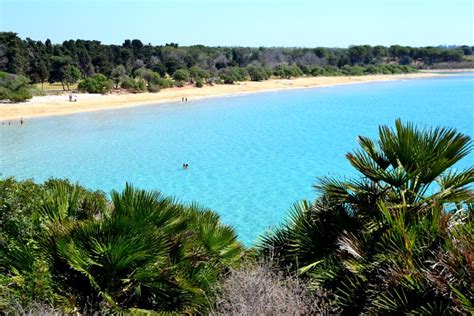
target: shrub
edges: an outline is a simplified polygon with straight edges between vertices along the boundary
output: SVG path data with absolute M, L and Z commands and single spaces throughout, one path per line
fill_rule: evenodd
M 122 88 L 134 93 L 140 92 L 144 92 L 146 89 L 147 85 L 145 81 L 141 78 L 134 79 L 129 77 L 126 78 L 125 77 L 121 83 L 121 88 Z
M 344 74 L 342 72 L 338 67 L 334 66 L 328 65 L 323 67 L 324 70 L 323 73 L 324 76 L 339 76 Z
M 226 84 L 232 84 L 237 81 L 243 81 L 247 80 L 248 74 L 247 70 L 245 68 L 235 67 L 231 67 L 227 68 L 223 68 L 220 70 L 218 75 L 221 80 Z
M 159 84 L 157 84 L 149 83 L 147 86 L 148 91 L 152 93 L 155 93 L 160 92 L 161 88 L 160 88 Z
M 210 73 L 207 71 L 197 66 L 194 66 L 189 69 L 190 77 L 190 79 L 197 82 L 197 80 L 201 79 L 201 82 L 210 78 Z
M 42 303 L 61 308 L 65 312 L 79 311 L 86 312 L 85 307 L 91 306 L 95 309 L 102 305 L 111 312 L 130 311 L 136 309 L 191 314 L 204 312 L 209 305 L 206 295 L 212 291 L 222 274 L 240 263 L 243 248 L 237 241 L 233 229 L 221 223 L 218 215 L 195 205 L 188 206 L 180 204 L 156 192 L 148 192 L 136 189 L 128 184 L 122 192 L 111 192 L 111 201 L 106 201 L 104 195 L 88 191 L 80 187 L 61 180 L 51 180 L 43 185 L 36 185 L 29 182 L 17 182 L 10 179 L 5 182 L 0 180 L 0 205 L 8 214 L 8 224 L 17 223 L 18 229 L 7 228 L 1 232 L 3 240 L 0 244 L 0 286 L 13 290 L 0 293 L 2 310 L 12 310 L 17 302 L 25 307 L 31 303 Z M 27 220 L 25 225 L 22 218 Z
M 154 83 L 154 84 L 158 84 L 161 89 L 169 88 L 173 87 L 175 83 L 174 82 L 172 79 L 164 78 L 158 78 Z
M 183 86 L 184 83 L 188 81 L 189 81 L 189 71 L 185 69 L 177 69 L 173 74 L 173 78 L 176 82 L 177 86 Z
M 0 100 L 9 100 L 15 102 L 21 102 L 32 98 L 32 94 L 28 85 L 29 79 L 24 76 L 20 75 L 15 75 L 3 72 L 0 72 Z
M 314 76 L 320 76 L 324 74 L 324 70 L 323 68 L 319 66 L 315 66 L 311 71 L 311 75 Z
M 354 66 L 346 65 L 342 67 L 341 70 L 344 75 L 353 76 L 359 76 L 364 75 L 365 68 L 362 66 L 357 66 L 359 65 Z
M 114 82 L 116 90 L 120 85 L 121 83 L 127 76 L 127 72 L 124 66 L 122 65 L 118 65 L 114 67 L 111 72 L 111 77 Z
M 274 69 L 273 74 L 281 78 L 285 78 L 289 79 L 293 77 L 300 77 L 304 75 L 303 71 L 296 65 L 290 65 L 292 66 L 284 65 L 279 65 Z M 309 73 L 310 72 L 309 68 L 305 70 Z
M 308 290 L 309 286 L 294 276 L 289 275 L 285 275 L 276 271 L 274 264 L 271 260 L 267 261 L 254 262 L 248 262 L 239 269 L 232 269 L 218 287 L 213 314 L 222 315 L 322 315 L 333 314 L 337 312 L 330 304 L 329 297 L 326 293 L 320 292 L 316 294 L 312 293 Z
M 314 203 L 304 201 L 294 207 L 287 223 L 269 235 L 263 236 L 261 250 L 263 254 L 275 256 L 281 270 L 296 273 L 309 280 L 312 286 L 322 288 L 332 292 L 336 297 L 335 302 L 343 314 L 426 314 L 468 314 L 472 307 L 472 274 L 470 254 L 474 249 L 472 238 L 474 230 L 472 201 L 474 196 L 471 187 L 474 180 L 474 169 L 457 170 L 452 168 L 458 161 L 470 153 L 472 146 L 470 137 L 447 128 L 419 129 L 412 124 L 404 124 L 397 119 L 394 130 L 384 125 L 379 128 L 379 138 L 375 141 L 363 136 L 359 137 L 360 149 L 345 156 L 360 174 L 360 178 L 346 179 L 322 178 L 316 187 L 320 194 Z
M 135 78 L 140 78 L 146 81 L 148 85 L 149 84 L 151 83 L 155 84 L 158 82 L 161 77 L 160 77 L 159 73 L 153 71 L 142 67 L 135 70 L 134 73 Z
M 247 68 L 247 72 L 250 77 L 251 81 L 258 81 L 267 80 L 271 77 L 272 73 L 272 72 L 269 68 L 258 66 L 248 66 Z
M 199 78 L 197 80 L 196 78 L 195 85 L 196 87 L 201 88 L 203 87 L 204 83 L 203 79 Z
M 101 93 L 103 94 L 109 92 L 113 87 L 113 83 L 111 80 L 107 79 L 107 77 L 101 74 L 96 74 L 79 82 L 78 87 L 79 91 L 84 91 L 90 93 Z

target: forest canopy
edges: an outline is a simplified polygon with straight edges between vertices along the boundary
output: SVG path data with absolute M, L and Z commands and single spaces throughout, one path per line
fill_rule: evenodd
M 348 67 L 361 66 L 400 65 L 420 68 L 440 63 L 461 63 L 467 55 L 472 55 L 473 47 L 468 46 L 448 47 L 414 47 L 395 45 L 389 47 L 362 45 L 345 48 L 327 48 L 321 47 L 309 48 L 259 47 L 211 47 L 200 45 L 182 47 L 175 43 L 160 45 L 144 44 L 139 39 L 126 40 L 120 45 L 104 44 L 96 40 L 67 40 L 60 44 L 54 44 L 48 39 L 43 42 L 28 38 L 23 39 L 13 32 L 0 32 L 0 71 L 28 77 L 31 83 L 60 82 L 66 86 L 96 74 L 102 74 L 111 79 L 118 85 L 121 77 L 133 75 L 137 69 L 149 69 L 163 78 L 177 75 L 180 82 L 184 79 L 198 81 L 222 75 L 222 81 L 232 82 L 244 78 L 255 80 L 264 80 L 272 74 L 281 77 L 287 77 L 303 75 L 352 74 Z M 154 77 L 153 87 L 148 90 L 156 90 L 169 84 Z M 235 70 L 234 68 L 245 68 L 245 72 Z M 353 73 L 360 73 L 360 69 L 356 68 Z M 200 74 L 199 78 L 193 78 L 196 73 Z

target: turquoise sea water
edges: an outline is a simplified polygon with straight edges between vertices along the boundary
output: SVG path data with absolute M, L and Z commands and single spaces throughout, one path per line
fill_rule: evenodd
M 127 181 L 141 188 L 158 189 L 185 202 L 196 201 L 219 212 L 225 222 L 235 227 L 241 239 L 249 245 L 270 226 L 281 223 L 294 202 L 303 198 L 312 199 L 316 196 L 312 186 L 320 176 L 354 175 L 354 171 L 344 157 L 345 153 L 357 147 L 356 140 L 357 135 L 376 136 L 379 123 L 392 125 L 397 117 L 421 124 L 449 126 L 474 137 L 474 74 L 467 75 L 445 78 L 386 82 L 283 91 L 169 104 L 28 120 L 22 128 L 17 124 L 1 127 L 0 150 L 0 172 L 2 177 L 14 176 L 19 179 L 32 178 L 39 182 L 51 177 L 68 177 L 90 188 L 103 190 L 122 189 Z M 459 167 L 474 165 L 472 153 Z M 181 170 L 182 163 L 189 163 L 189 170 Z

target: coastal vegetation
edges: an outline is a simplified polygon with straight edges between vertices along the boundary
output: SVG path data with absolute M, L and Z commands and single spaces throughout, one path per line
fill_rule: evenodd
M 144 309 L 160 311 L 195 313 L 208 305 L 208 298 L 219 277 L 233 267 L 237 267 L 243 254 L 243 248 L 237 240 L 233 229 L 220 223 L 218 215 L 197 205 L 183 205 L 157 192 L 146 192 L 127 185 L 122 192 L 112 192 L 109 201 L 102 192 L 93 192 L 64 180 L 49 180 L 41 186 L 28 181 L 20 182 L 7 179 L 0 182 L 1 218 L 0 253 L 0 310 L 14 311 L 16 306 L 28 306 L 35 302 L 54 307 L 59 307 L 65 312 L 86 311 Z
M 3 72 L 0 72 L 0 100 L 11 100 L 15 102 L 22 101 L 32 98 L 32 94 L 30 90 L 28 85 L 29 81 L 25 76 L 21 75 L 16 75 Z
M 315 200 L 296 203 L 287 221 L 275 229 L 262 235 L 258 244 L 248 250 L 240 244 L 233 229 L 221 223 L 216 214 L 195 204 L 185 205 L 158 192 L 146 192 L 127 184 L 122 192 L 105 193 L 89 190 L 65 180 L 51 179 L 42 184 L 8 178 L 0 181 L 0 310 L 8 312 L 28 311 L 77 312 L 143 312 L 283 314 L 453 314 L 464 315 L 474 312 L 472 280 L 474 275 L 473 257 L 474 250 L 473 197 L 474 168 L 456 169 L 457 163 L 471 153 L 472 145 L 470 137 L 450 128 L 422 128 L 396 120 L 394 128 L 380 126 L 378 139 L 358 138 L 360 148 L 345 156 L 360 176 L 352 178 L 322 178 L 315 185 L 319 193 Z
M 345 156 L 361 176 L 353 179 L 323 178 L 315 186 L 320 195 L 314 203 L 303 201 L 295 205 L 287 222 L 271 234 L 263 236 L 259 250 L 264 255 L 272 255 L 279 264 L 281 271 L 291 271 L 307 281 L 313 287 L 333 292 L 335 304 L 343 314 L 412 314 L 439 315 L 472 313 L 474 296 L 472 280 L 474 269 L 471 258 L 474 251 L 473 196 L 474 167 L 458 170 L 451 167 L 471 152 L 472 144 L 469 137 L 447 128 L 421 130 L 410 124 L 403 124 L 398 119 L 393 130 L 383 125 L 379 130 L 379 139 L 375 141 L 365 137 L 358 137 L 360 149 Z
M 143 92 L 157 92 L 161 89 L 189 84 L 201 87 L 205 84 L 221 83 L 226 84 L 247 80 L 258 81 L 266 80 L 272 77 L 288 79 L 304 76 L 357 76 L 369 74 L 397 74 L 414 72 L 418 69 L 439 65 L 456 67 L 461 64 L 465 67 L 472 67 L 472 60 L 465 57 L 472 56 L 472 46 L 448 47 L 413 47 L 394 45 L 388 47 L 363 45 L 346 48 L 291 48 L 209 47 L 201 45 L 182 47 L 174 43 L 158 46 L 143 43 L 137 39 L 124 41 L 122 45 L 106 45 L 94 40 L 69 40 L 59 44 L 53 44 L 49 39 L 44 42 L 19 38 L 15 32 L 0 32 L 0 71 L 29 79 L 23 82 L 32 84 L 61 83 L 62 90 L 68 90 L 78 82 L 82 82 L 80 90 L 93 93 L 104 93 L 120 88 L 134 93 Z M 0 98 L 20 101 L 26 98 L 15 98 L 15 94 L 2 94 Z

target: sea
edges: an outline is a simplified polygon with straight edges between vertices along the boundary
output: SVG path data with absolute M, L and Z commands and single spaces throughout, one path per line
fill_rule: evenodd
M 302 199 L 313 200 L 318 196 L 313 186 L 323 177 L 337 177 L 341 179 L 359 176 L 344 155 L 358 148 L 357 136 L 361 135 L 376 138 L 381 125 L 393 126 L 397 118 L 425 127 L 443 126 L 450 127 L 470 136 L 474 136 L 474 73 L 462 73 L 439 78 L 378 82 L 258 93 L 236 96 L 211 98 L 193 101 L 151 105 L 68 115 L 27 119 L 22 127 L 18 122 L 0 127 L 0 178 L 32 179 L 40 183 L 52 177 L 67 178 L 88 188 L 102 190 L 108 194 L 113 190 L 122 190 L 127 182 L 139 188 L 157 190 L 184 203 L 196 202 L 219 213 L 223 222 L 234 227 L 241 241 L 248 245 L 256 245 L 261 235 L 284 222 L 291 207 Z M 470 154 L 455 167 L 461 169 L 474 165 L 474 155 Z

